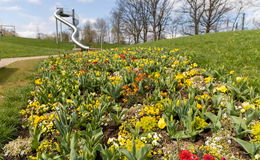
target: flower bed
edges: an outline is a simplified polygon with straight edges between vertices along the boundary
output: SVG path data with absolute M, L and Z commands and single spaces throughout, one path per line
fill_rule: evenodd
M 41 64 L 38 75 L 35 80 L 35 90 L 31 92 L 32 96 L 27 107 L 21 112 L 30 132 L 30 138 L 25 139 L 27 143 L 19 148 L 27 146 L 15 155 L 10 152 L 13 148 L 15 141 L 5 146 L 6 156 L 34 159 L 126 159 L 132 160 L 151 159 L 196 160 L 234 160 L 256 158 L 260 158 L 260 123 L 259 118 L 260 98 L 258 92 L 248 86 L 246 77 L 233 77 L 234 70 L 227 74 L 201 68 L 196 63 L 192 63 L 188 57 L 180 55 L 178 49 L 171 50 L 159 48 L 136 48 L 134 49 L 115 49 L 97 52 L 79 53 L 62 57 L 51 58 Z

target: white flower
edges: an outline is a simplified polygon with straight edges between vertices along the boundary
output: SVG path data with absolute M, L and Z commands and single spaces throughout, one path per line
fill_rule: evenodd
M 256 154 L 255 157 L 256 160 L 259 159 L 260 159 L 260 154 Z
M 120 147 L 119 146 L 117 143 L 113 143 L 113 145 L 114 145 L 116 149 Z
M 153 140 L 152 143 L 152 145 L 156 146 L 160 144 L 155 140 Z
M 159 138 L 157 134 L 154 134 L 153 136 L 154 140 L 157 140 L 155 141 L 159 140 Z
M 219 145 L 216 147 L 222 149 L 224 147 L 220 145 Z
M 113 142 L 114 140 L 114 138 L 109 138 L 107 142 L 107 144 L 109 144 Z
M 217 141 L 220 141 L 221 139 L 221 137 L 215 137 L 216 142 Z
M 146 140 L 146 137 L 142 137 L 140 138 L 142 141 Z
M 149 133 L 147 136 L 149 139 L 152 138 L 152 135 Z

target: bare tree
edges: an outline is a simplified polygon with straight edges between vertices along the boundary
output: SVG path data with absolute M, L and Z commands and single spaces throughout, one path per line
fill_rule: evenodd
M 205 10 L 205 0 L 185 0 L 184 6 L 183 8 L 183 12 L 188 14 L 188 15 L 191 20 L 192 24 L 191 26 L 194 30 L 194 34 L 197 35 L 198 35 L 200 31 L 200 30 L 199 26 L 200 28 L 201 19 Z
M 151 15 L 149 13 L 149 7 L 147 1 L 141 0 L 139 0 L 140 9 L 141 13 L 139 14 L 141 14 L 142 28 L 143 29 L 142 32 L 143 35 L 141 37 L 143 41 L 143 42 L 147 42 L 148 38 L 149 26 L 149 22 Z
M 133 38 L 135 44 L 140 42 L 140 38 L 142 30 L 142 23 L 141 16 L 140 12 L 141 12 L 140 4 L 138 0 L 118 0 L 117 3 L 119 12 L 122 14 L 123 24 L 123 28 L 125 33 Z
M 162 33 L 165 29 L 165 28 L 168 24 L 170 19 L 173 8 L 173 1 L 171 0 L 145 0 L 145 1 L 147 4 L 150 16 L 151 16 L 150 20 L 151 28 L 152 26 L 153 40 L 155 41 L 162 38 Z
M 123 25 L 122 13 L 120 13 L 120 10 L 113 10 L 112 13 L 111 21 L 112 27 L 111 31 L 114 41 L 118 44 L 122 43 L 123 41 L 122 25 Z
M 176 38 L 178 33 L 181 28 L 183 21 L 182 22 L 182 17 L 183 16 L 179 15 L 177 16 L 170 21 L 170 24 L 167 29 L 169 33 L 171 38 Z
M 235 16 L 232 22 L 232 31 L 234 31 L 238 20 L 241 15 L 245 12 L 245 10 L 251 7 L 257 5 L 254 2 L 258 1 L 256 0 L 238 0 L 234 1 L 231 3 L 232 7 L 233 11 L 234 9 L 235 15 Z
M 107 27 L 108 29 L 107 22 L 106 23 L 105 19 L 102 18 L 98 18 L 94 24 L 96 30 L 97 36 L 97 42 L 99 43 L 104 42 L 104 40 L 107 34 Z
M 204 12 L 203 12 L 201 24 L 205 27 L 205 32 L 208 33 L 215 27 L 216 27 L 219 22 L 227 12 L 231 10 L 228 3 L 230 1 L 226 0 L 205 0 L 205 5 Z
M 93 28 L 92 23 L 89 21 L 87 21 L 84 26 L 83 29 L 83 41 L 87 43 L 93 43 L 97 35 L 94 29 Z

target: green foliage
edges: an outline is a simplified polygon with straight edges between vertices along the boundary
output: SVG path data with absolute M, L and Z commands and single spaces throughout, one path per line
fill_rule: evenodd
M 76 123 L 77 119 L 77 114 L 74 112 L 69 120 L 68 117 L 67 119 L 68 115 L 67 110 L 63 107 L 65 106 L 61 106 L 60 111 L 57 113 L 58 117 L 59 118 L 55 119 L 55 125 L 61 136 L 58 137 L 59 141 L 61 142 L 61 146 L 63 153 L 64 157 L 65 156 L 69 153 L 71 153 L 74 148 L 75 138 L 76 138 L 72 131 Z
M 210 119 L 212 123 L 213 123 L 211 127 L 213 132 L 215 133 L 219 131 L 220 130 L 222 126 L 221 124 L 222 110 L 220 109 L 217 115 L 214 114 L 210 112 L 206 112 L 205 115 L 206 117 Z
M 133 139 L 132 150 L 133 151 L 130 151 L 126 149 L 119 149 L 119 152 L 123 154 L 123 155 L 127 157 L 128 160 L 142 160 L 146 159 L 146 157 L 151 147 L 152 146 L 147 145 L 143 147 L 138 150 L 136 150 L 136 145 L 134 140 Z
M 234 140 L 242 146 L 251 157 L 254 157 L 258 152 L 259 154 L 260 143 L 257 143 L 245 141 L 238 138 L 233 138 Z
M 111 118 L 116 124 L 116 125 L 120 125 L 122 122 L 123 116 L 127 113 L 127 109 L 120 107 L 122 106 L 117 105 L 115 106 L 112 107 L 112 108 L 115 113 L 112 112 L 110 113 L 109 114 Z
M 83 145 L 83 159 L 94 160 L 96 160 L 95 159 L 97 155 L 97 151 L 99 151 L 101 147 L 101 144 L 100 144 L 103 137 L 103 135 L 102 128 L 101 128 L 94 130 L 94 128 L 89 124 L 88 124 L 85 131 L 84 131 L 80 134 L 83 135 L 82 139 L 84 144 Z
M 115 160 L 120 159 L 120 155 L 118 151 L 117 150 L 113 150 L 109 149 L 105 146 L 106 147 L 101 147 L 100 154 L 101 152 L 101 156 L 103 160 Z

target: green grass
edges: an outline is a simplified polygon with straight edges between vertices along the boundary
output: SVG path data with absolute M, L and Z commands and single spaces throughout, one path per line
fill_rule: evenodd
M 21 111 L 22 106 L 26 105 L 29 91 L 31 90 L 30 87 L 21 87 L 17 89 L 12 89 L 8 91 L 6 96 L 4 102 L 0 104 L 0 148 L 2 148 L 4 144 L 17 137 L 20 134 L 18 134 L 21 129 L 21 124 L 22 126 L 21 119 L 19 113 L 20 109 Z
M 0 54 L 0 58 L 20 57 L 29 56 L 37 56 L 48 55 L 59 54 L 67 52 L 72 50 L 73 46 L 73 44 L 72 43 L 64 42 L 58 45 L 54 41 L 50 40 L 43 40 L 26 38 L 14 37 L 0 37 L 0 49 L 1 47 Z
M 51 40 L 44 40 L 27 38 L 15 37 L 0 37 L 0 49 L 1 47 L 0 54 L 0 58 L 20 57 L 31 56 L 32 56 L 53 55 L 71 52 L 74 47 L 74 44 L 70 42 L 63 42 L 58 44 L 57 45 L 55 41 Z M 109 44 L 104 44 L 103 47 L 105 49 L 120 47 L 124 46 L 125 45 Z M 87 44 L 91 47 L 96 48 L 100 48 L 100 44 Z
M 5 67 L 0 69 L 0 151 L 4 144 L 13 139 L 17 137 L 21 128 L 21 121 L 20 117 L 19 112 L 23 106 L 27 105 L 28 95 L 29 91 L 32 90 L 31 86 L 27 83 L 31 81 L 34 69 L 38 65 L 41 60 L 28 60 L 16 62 Z
M 231 70 L 235 70 L 237 76 L 245 76 L 251 78 L 250 83 L 254 86 L 260 89 L 260 34 L 260 30 L 255 30 L 253 31 L 249 31 L 227 32 L 220 33 L 201 35 L 195 36 L 185 37 L 174 39 L 163 40 L 136 45 L 136 46 L 147 47 L 156 47 L 177 48 L 181 48 L 182 52 L 192 57 L 193 61 L 199 64 L 204 67 L 217 69 L 218 70 L 223 70 L 228 73 Z

